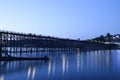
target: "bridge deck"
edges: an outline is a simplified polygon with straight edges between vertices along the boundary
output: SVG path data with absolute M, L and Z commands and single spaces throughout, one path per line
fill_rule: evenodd
M 20 33 L 5 31 L 0 31 L 0 55 L 1 59 L 3 56 L 3 52 L 6 55 L 8 55 L 9 52 L 10 56 L 12 52 L 13 53 L 17 54 L 18 53 L 16 52 L 21 53 L 24 51 L 25 51 L 27 55 L 27 52 L 31 52 L 35 51 L 37 52 L 41 51 L 40 49 L 41 47 L 44 52 L 46 49 L 46 47 L 48 51 L 56 51 L 60 49 L 61 50 L 73 50 L 77 49 L 82 50 L 91 50 L 89 49 L 93 50 L 110 49 L 108 48 L 116 47 L 116 45 L 106 44 L 98 42 L 84 41 L 69 39 L 65 38 L 61 38 L 46 36 L 38 35 L 29 33 L 29 34 Z M 10 58 L 6 59 L 6 60 L 10 60 L 8 59 Z M 23 59 L 22 56 L 21 59 Z M 18 58 L 17 58 L 18 60 L 20 59 Z M 28 59 L 30 58 L 25 58 Z M 37 57 L 36 59 L 38 59 Z M 42 57 L 41 59 L 43 59 Z

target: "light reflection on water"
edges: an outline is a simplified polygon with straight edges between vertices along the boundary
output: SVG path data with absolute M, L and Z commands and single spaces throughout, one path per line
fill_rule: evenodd
M 101 50 L 97 51 L 81 52 L 80 51 L 76 52 L 51 52 L 47 54 L 50 58 L 50 60 L 48 61 L 17 61 L 1 62 L 0 67 L 0 80 L 41 80 L 62 80 L 77 80 L 82 79 L 82 80 L 86 79 L 88 80 L 92 79 L 99 80 L 103 79 L 105 80 L 109 79 L 110 80 L 116 79 L 120 79 L 119 75 L 120 73 L 120 51 L 118 50 Z
M 1 75 L 0 78 L 0 80 L 4 80 L 4 75 Z

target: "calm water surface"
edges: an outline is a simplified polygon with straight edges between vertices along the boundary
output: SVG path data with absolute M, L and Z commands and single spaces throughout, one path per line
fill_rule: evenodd
M 50 58 L 50 60 L 46 61 L 17 61 L 1 62 L 0 67 L 0 80 L 120 80 L 120 50 L 114 50 L 108 51 L 110 50 L 106 50 L 102 51 L 98 51 L 80 52 L 47 52 L 43 54 L 47 54 Z

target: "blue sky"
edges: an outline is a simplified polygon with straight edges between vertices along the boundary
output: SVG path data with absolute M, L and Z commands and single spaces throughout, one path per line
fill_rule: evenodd
M 116 34 L 120 33 L 120 0 L 0 0 L 0 29 L 2 30 L 6 30 L 20 32 L 29 33 L 33 33 L 45 35 L 60 37 L 64 37 L 76 39 L 79 38 L 84 39 L 93 38 L 102 34 L 106 35 L 105 34 L 107 33 Z

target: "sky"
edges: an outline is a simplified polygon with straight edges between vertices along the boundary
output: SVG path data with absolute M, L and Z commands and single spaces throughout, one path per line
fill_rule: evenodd
M 84 39 L 90 39 L 102 35 L 100 34 L 106 35 L 108 32 L 112 34 L 119 34 L 120 32 L 120 0 L 0 0 L 0 30 L 4 30 L 17 32 L 30 33 L 39 34 L 47 36 L 52 36 L 64 38 L 79 39 L 77 38 Z

